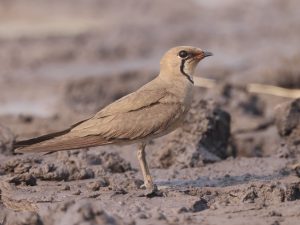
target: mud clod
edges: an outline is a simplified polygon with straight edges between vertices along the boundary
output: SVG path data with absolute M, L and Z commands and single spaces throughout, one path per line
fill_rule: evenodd
M 41 218 L 38 214 L 30 212 L 9 212 L 7 218 L 6 217 L 7 224 L 22 225 L 44 225 L 44 224 Z
M 91 189 L 93 191 L 98 191 L 101 187 L 105 187 L 109 186 L 109 181 L 108 183 L 107 179 L 99 179 L 96 181 L 92 182 L 87 185 L 89 189 Z
M 125 225 L 129 224 L 124 222 L 123 220 L 118 217 L 112 216 L 107 214 L 96 202 L 80 201 L 75 203 L 72 203 L 66 206 L 65 210 L 62 212 L 59 211 L 59 208 L 55 209 L 54 210 L 61 216 L 53 218 L 53 224 L 61 225 L 68 224 L 72 225 L 81 224 L 94 225 L 92 224 L 107 225 Z
M 182 207 L 176 212 L 179 214 L 186 213 L 190 211 L 186 208 L 186 207 Z
M 104 167 L 109 171 L 113 173 L 122 173 L 131 170 L 131 165 L 119 156 L 119 154 L 113 153 L 105 153 L 101 155 L 103 157 Z
M 9 129 L 5 127 L 0 124 L 0 154 L 11 155 L 13 154 L 13 145 L 15 140 L 15 136 L 14 135 Z
M 230 135 L 230 115 L 226 112 L 220 109 L 213 101 L 200 101 L 194 103 L 191 112 L 188 116 L 184 125 L 171 135 L 165 145 L 159 153 L 158 158 L 159 166 L 165 168 L 178 165 L 192 167 L 199 167 L 206 163 L 211 163 L 219 161 L 226 158 L 231 153 L 228 153 L 228 147 Z M 179 142 L 178 140 L 183 140 L 183 142 Z
M 69 191 L 71 189 L 69 185 L 63 185 L 62 189 L 60 190 Z
M 279 212 L 272 210 L 274 211 L 269 212 L 269 215 L 273 217 L 282 217 L 282 214 Z
M 276 124 L 279 134 L 286 140 L 289 145 L 296 145 L 300 144 L 300 99 L 295 99 L 297 100 L 286 102 L 281 104 L 276 107 Z
M 41 163 L 39 162 L 41 161 L 28 158 L 13 158 L 4 163 L 4 165 L 2 166 L 5 173 L 9 173 L 20 174 L 28 172 L 32 167 L 32 165 L 36 163 Z

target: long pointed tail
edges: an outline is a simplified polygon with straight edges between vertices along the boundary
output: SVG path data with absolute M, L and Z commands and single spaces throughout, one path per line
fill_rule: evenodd
M 16 153 L 42 152 L 50 152 L 66 150 L 85 148 L 97 146 L 102 145 L 109 144 L 109 142 L 98 136 L 75 137 L 67 133 L 67 134 L 62 133 L 62 136 L 57 136 L 61 133 L 59 131 L 58 133 L 50 134 L 43 136 L 23 141 L 17 142 L 15 145 L 16 149 L 15 150 Z
M 14 144 L 15 150 L 16 153 L 37 152 L 50 152 L 66 150 L 85 148 L 97 146 L 102 145 L 110 144 L 110 142 L 100 136 L 92 135 L 83 137 L 79 136 L 72 132 L 72 128 L 73 128 L 84 121 L 81 122 L 74 125 L 70 128 L 59 132 L 52 133 L 31 139 L 27 140 L 19 141 Z

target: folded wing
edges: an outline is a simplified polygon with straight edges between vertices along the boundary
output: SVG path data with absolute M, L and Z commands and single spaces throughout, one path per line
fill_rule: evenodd
M 166 130 L 178 121 L 183 109 L 174 100 L 174 96 L 163 89 L 147 90 L 140 89 L 140 90 L 126 96 L 104 108 L 93 117 L 87 120 L 80 122 L 65 130 L 28 140 L 22 141 L 16 143 L 16 152 L 48 152 L 72 149 L 84 148 L 115 143 L 123 143 L 130 142 L 134 140 L 140 140 L 153 135 L 158 135 Z M 166 98 L 173 99 L 172 101 L 166 101 Z

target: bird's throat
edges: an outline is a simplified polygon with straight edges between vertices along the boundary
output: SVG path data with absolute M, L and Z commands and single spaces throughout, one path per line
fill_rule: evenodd
M 193 85 L 194 83 L 194 81 L 193 81 L 191 76 L 187 73 L 184 71 L 185 65 L 185 61 L 186 63 L 187 59 L 182 59 L 180 67 L 180 70 L 183 75 L 186 76 L 190 83 L 191 82 Z

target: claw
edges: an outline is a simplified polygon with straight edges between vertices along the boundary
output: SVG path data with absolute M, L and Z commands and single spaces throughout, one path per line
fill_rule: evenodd
M 143 192 L 138 194 L 138 197 L 145 197 L 150 198 L 157 197 L 161 197 L 163 196 L 163 192 L 159 191 L 157 187 L 158 186 L 154 184 L 151 188 L 146 188 L 146 187 L 145 183 L 144 185 L 141 185 L 141 189 L 143 189 Z
M 153 192 L 158 190 L 158 188 L 156 184 L 149 185 L 148 183 L 148 185 L 144 183 L 144 185 L 143 183 L 140 187 L 140 189 L 147 190 Z
M 140 187 L 140 189 L 146 190 L 144 189 L 146 189 L 146 185 L 144 184 L 143 183 Z

